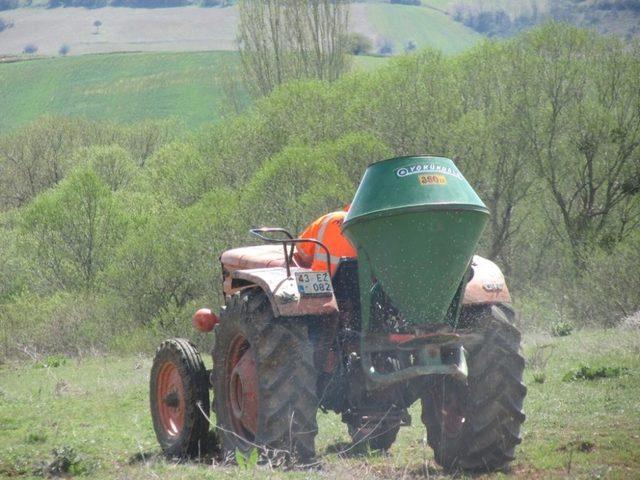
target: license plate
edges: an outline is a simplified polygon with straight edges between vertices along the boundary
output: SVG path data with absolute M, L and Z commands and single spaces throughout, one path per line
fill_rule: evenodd
M 333 291 L 330 277 L 328 272 L 304 272 L 296 274 L 296 279 L 298 290 L 301 295 L 331 295 Z

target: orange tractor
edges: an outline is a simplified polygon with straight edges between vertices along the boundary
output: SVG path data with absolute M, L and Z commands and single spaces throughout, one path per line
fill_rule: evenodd
M 267 245 L 237 248 L 221 254 L 224 305 L 218 317 L 209 310 L 198 310 L 193 320 L 199 331 L 214 331 L 213 370 L 207 371 L 195 346 L 185 339 L 168 339 L 159 347 L 152 367 L 150 392 L 153 423 L 161 447 L 169 456 L 193 456 L 202 453 L 213 436 L 224 453 L 258 451 L 265 456 L 281 456 L 305 463 L 314 457 L 318 410 L 340 413 L 356 448 L 390 449 L 401 427 L 411 425 L 410 406 L 420 399 L 428 440 L 437 461 L 447 469 L 488 470 L 503 469 L 513 458 L 525 417 L 522 410 L 526 389 L 522 382 L 524 361 L 520 353 L 520 332 L 513 326 L 514 314 L 503 275 L 495 263 L 474 254 L 489 212 L 451 160 L 439 157 L 401 157 L 372 164 L 365 173 L 341 230 L 357 250 L 357 258 L 340 258 L 335 273 L 312 270 L 294 248 L 302 242 L 313 242 L 331 265 L 331 252 L 318 239 L 300 239 L 279 228 L 263 228 L 250 231 Z M 210 436 L 210 389 L 213 393 L 216 433 Z

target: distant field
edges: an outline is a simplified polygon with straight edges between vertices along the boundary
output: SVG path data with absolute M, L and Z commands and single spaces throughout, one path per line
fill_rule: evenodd
M 446 53 L 457 53 L 471 46 L 484 37 L 452 19 L 440 9 L 445 8 L 447 2 L 442 2 L 425 2 L 426 6 L 400 6 L 380 3 L 367 5 L 367 13 L 369 20 L 380 37 L 391 40 L 394 45 L 394 53 L 401 53 L 407 42 L 412 40 L 420 48 L 429 46 L 441 50 Z M 428 8 L 430 4 L 437 8 Z
M 95 55 L 25 61 L 0 65 L 0 133 L 24 124 L 45 113 L 51 113 L 97 119 L 130 122 L 151 118 L 176 117 L 192 127 L 216 121 L 224 108 L 222 79 L 224 75 L 223 64 L 236 62 L 236 54 L 232 52 L 194 52 L 190 53 L 150 53 Z
M 108 7 L 96 9 L 74 8 L 24 8 L 0 12 L 0 16 L 15 26 L 0 33 L 0 55 L 20 55 L 27 44 L 37 45 L 39 55 L 57 55 L 62 44 L 69 46 L 69 55 L 130 51 L 187 51 L 234 50 L 239 10 L 235 7 L 217 8 L 186 7 L 149 9 Z M 449 52 L 458 52 L 471 44 L 481 36 L 461 24 L 454 21 L 444 12 L 448 7 L 449 0 L 427 0 L 422 7 L 374 3 L 355 3 L 350 6 L 351 29 L 375 40 L 386 37 L 397 43 L 397 51 L 401 53 L 403 42 L 414 40 L 420 47 L 431 46 Z M 99 19 L 103 24 L 98 31 L 92 24 Z
M 225 98 L 224 82 L 229 82 L 226 66 L 235 66 L 238 58 L 236 52 L 208 52 L 162 53 L 126 53 L 39 59 L 0 64 L 0 134 L 18 127 L 44 114 L 54 114 L 85 117 L 91 119 L 124 122 L 132 122 L 148 119 L 172 117 L 184 122 L 187 127 L 194 128 L 217 121 L 229 106 Z M 384 57 L 353 57 L 353 69 L 370 70 L 389 61 Z M 241 100 L 250 101 L 244 95 Z
M 95 479 L 267 479 L 346 479 L 425 478 L 452 479 L 461 477 L 445 475 L 434 462 L 432 452 L 422 443 L 425 431 L 420 419 L 419 403 L 412 407 L 413 426 L 402 429 L 388 456 L 373 454 L 362 458 L 345 455 L 349 448 L 347 432 L 338 415 L 318 413 L 319 433 L 316 444 L 321 463 L 321 469 L 309 471 L 270 470 L 266 467 L 243 469 L 231 466 L 212 466 L 211 461 L 174 463 L 162 459 L 151 425 L 148 403 L 148 382 L 152 351 L 136 356 L 52 360 L 64 364 L 55 368 L 45 368 L 33 361 L 0 367 L 0 477 L 33 478 L 65 458 L 72 461 L 73 472 Z M 525 405 L 527 417 L 523 431 L 523 442 L 516 452 L 517 457 L 510 474 L 482 475 L 483 480 L 510 478 L 525 479 L 561 478 L 592 479 L 598 478 L 637 479 L 640 474 L 640 357 L 640 332 L 613 329 L 606 331 L 582 331 L 563 338 L 531 337 L 526 339 L 525 355 L 530 363 L 524 377 L 529 389 Z M 581 364 L 628 368 L 620 377 L 566 382 L 562 378 Z M 544 383 L 535 383 L 530 365 L 541 345 L 548 345 L 545 351 L 551 354 Z M 210 359 L 205 355 L 206 364 L 211 367 Z
M 74 8 L 59 8 L 51 9 L 29 8 L 0 12 L 0 16 L 14 23 L 13 27 L 0 33 L 0 54 L 20 54 L 27 43 L 37 45 L 39 55 L 57 55 L 62 44 L 70 46 L 69 55 L 126 51 L 179 51 L 234 50 L 238 12 L 236 8 L 209 8 L 189 7 L 154 9 L 109 8 L 96 9 Z M 93 22 L 100 19 L 102 25 L 97 34 Z

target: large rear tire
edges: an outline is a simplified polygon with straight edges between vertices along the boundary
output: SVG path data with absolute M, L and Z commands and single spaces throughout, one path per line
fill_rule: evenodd
M 207 373 L 199 353 L 192 343 L 184 339 L 175 338 L 164 341 L 157 350 L 153 363 L 150 379 L 150 405 L 154 429 L 163 452 L 169 457 L 198 457 L 206 452 L 209 423 L 209 414 L 210 406 Z
M 505 305 L 488 305 L 481 307 L 472 307 L 463 312 L 463 319 L 470 324 L 476 339 L 465 344 L 468 354 L 469 376 L 467 385 L 448 377 L 438 379 L 422 400 L 422 420 L 426 427 L 428 442 L 434 451 L 436 461 L 448 470 L 490 471 L 504 469 L 513 460 L 516 446 L 521 442 L 520 429 L 525 419 L 523 404 L 527 389 L 522 382 L 525 363 L 520 353 L 520 332 L 512 325 L 513 311 Z
M 236 449 L 245 454 L 256 448 L 264 455 L 302 462 L 307 462 L 315 456 L 316 416 L 318 401 L 316 395 L 316 373 L 313 362 L 313 349 L 308 337 L 307 327 L 301 319 L 274 319 L 269 300 L 262 291 L 252 290 L 236 294 L 229 298 L 216 331 L 215 345 L 213 351 L 216 418 L 223 449 L 233 455 Z

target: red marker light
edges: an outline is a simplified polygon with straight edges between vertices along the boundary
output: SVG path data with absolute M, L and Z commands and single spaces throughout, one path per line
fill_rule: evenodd
M 193 315 L 192 322 L 193 326 L 199 331 L 205 333 L 210 332 L 219 321 L 218 317 L 212 313 L 210 309 L 206 308 L 201 308 Z

